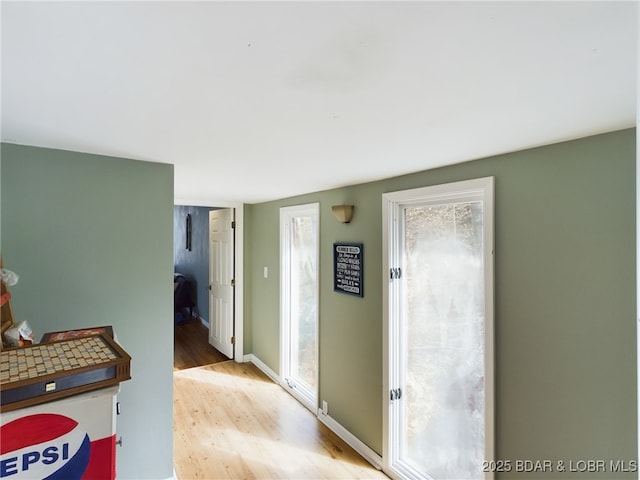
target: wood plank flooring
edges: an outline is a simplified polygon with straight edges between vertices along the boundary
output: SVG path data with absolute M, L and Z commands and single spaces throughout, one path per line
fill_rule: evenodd
M 388 479 L 385 475 L 372 466 L 318 420 L 315 416 L 253 365 L 248 363 L 240 364 L 232 360 L 202 367 L 174 371 L 174 464 L 178 480 L 225 479 Z
M 208 342 L 208 329 L 199 319 L 189 318 L 184 324 L 174 325 L 174 371 L 206 365 L 212 364 L 228 360 L 228 358 L 210 345 Z

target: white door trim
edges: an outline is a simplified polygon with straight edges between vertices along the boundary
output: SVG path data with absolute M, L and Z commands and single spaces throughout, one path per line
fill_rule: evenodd
M 280 373 L 280 385 L 312 412 L 316 415 L 319 390 L 317 386 L 315 392 L 301 386 L 292 386 L 287 379 L 291 365 L 288 355 L 291 342 L 289 328 L 291 320 L 288 308 L 290 304 L 290 276 L 285 272 L 289 265 L 290 255 L 290 246 L 283 241 L 289 235 L 291 218 L 307 214 L 315 216 L 320 223 L 320 203 L 312 203 L 279 208 L 280 256 Z M 318 245 L 316 262 L 319 266 L 320 238 L 320 228 L 318 223 L 317 239 Z M 316 364 L 318 364 L 319 348 L 316 353 Z M 316 279 L 319 289 L 319 270 Z M 319 322 L 319 315 L 317 321 Z
M 243 363 L 244 353 L 243 343 L 244 321 L 244 311 L 243 307 L 244 303 L 244 278 L 243 274 L 244 268 L 244 204 L 240 203 L 232 203 L 215 205 L 224 208 L 233 208 L 235 221 L 235 246 L 234 250 L 235 254 L 234 265 L 235 291 L 234 300 L 235 318 L 234 333 L 235 339 L 234 360 L 239 363 Z
M 390 268 L 400 265 L 399 258 L 395 258 L 399 241 L 397 211 L 400 205 L 427 202 L 440 203 L 449 199 L 482 196 L 484 208 L 485 242 L 484 246 L 485 270 L 485 431 L 485 460 L 490 461 L 494 459 L 495 451 L 494 380 L 494 188 L 494 177 L 487 177 L 382 194 L 382 230 L 383 340 L 383 444 L 382 469 L 393 480 L 404 478 L 407 472 L 400 472 L 392 468 L 394 449 L 391 440 L 391 425 L 393 412 L 390 399 L 391 379 L 399 374 L 396 370 L 392 371 L 391 352 L 392 337 L 398 334 L 397 327 L 391 320 L 397 316 L 397 310 L 391 311 L 396 305 L 391 300 L 396 293 L 398 282 L 391 281 Z M 493 479 L 493 472 L 486 472 L 485 479 Z

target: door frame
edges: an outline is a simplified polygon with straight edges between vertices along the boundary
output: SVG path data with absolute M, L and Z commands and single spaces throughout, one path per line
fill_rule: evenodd
M 398 335 L 398 326 L 392 324 L 392 318 L 397 317 L 397 305 L 392 302 L 392 296 L 396 295 L 399 283 L 392 280 L 390 273 L 391 268 L 399 265 L 398 249 L 394 248 L 400 241 L 395 211 L 398 205 L 404 204 L 419 203 L 425 199 L 432 201 L 453 198 L 459 199 L 467 195 L 476 196 L 482 192 L 484 204 L 485 240 L 484 249 L 485 269 L 485 338 L 485 461 L 493 461 L 495 457 L 495 382 L 494 338 L 495 326 L 494 294 L 495 270 L 494 264 L 495 252 L 495 220 L 494 177 L 490 176 L 385 193 L 382 196 L 382 288 L 383 317 L 383 387 L 382 391 L 383 419 L 383 440 L 382 471 L 393 480 L 403 480 L 399 472 L 392 468 L 394 450 L 391 440 L 391 425 L 392 417 L 390 392 L 391 386 L 391 378 L 398 375 L 397 364 L 392 372 L 391 352 L 393 337 Z M 494 471 L 487 471 L 484 475 L 485 480 L 494 479 Z
M 231 208 L 233 211 L 233 215 L 235 223 L 234 240 L 234 277 L 235 281 L 234 294 L 234 325 L 233 329 L 235 338 L 234 353 L 234 360 L 239 363 L 244 362 L 243 336 L 243 327 L 244 323 L 243 316 L 243 308 L 244 300 L 243 296 L 244 288 L 243 272 L 244 232 L 244 204 L 217 204 L 216 206 L 222 208 Z
M 234 276 L 235 280 L 234 303 L 234 333 L 235 339 L 234 360 L 239 363 L 244 362 L 243 334 L 244 318 L 244 298 L 243 294 L 244 290 L 244 278 L 243 274 L 244 268 L 244 204 L 232 202 L 207 202 L 185 199 L 174 199 L 174 206 L 180 205 L 217 208 L 228 208 L 233 209 L 235 221 L 234 250 Z M 207 245 L 208 243 L 208 229 L 207 231 Z
M 315 415 L 317 415 L 319 394 L 319 342 L 320 298 L 320 205 L 319 201 L 310 203 L 279 207 L 279 238 L 280 290 L 279 294 L 280 302 L 279 324 L 280 330 L 280 345 L 279 349 L 280 357 L 280 364 L 279 383 L 282 387 Z M 289 265 L 290 255 L 289 247 L 284 245 L 284 230 L 289 228 L 287 220 L 291 218 L 291 213 L 298 214 L 310 213 L 316 216 L 317 222 L 316 238 L 317 242 L 316 260 L 317 268 L 316 277 L 318 300 L 318 315 L 316 319 L 317 336 L 316 341 L 317 348 L 316 353 L 316 364 L 318 368 L 316 372 L 316 390 L 310 396 L 308 389 L 304 388 L 304 393 L 299 391 L 296 387 L 291 385 L 286 377 L 290 369 L 291 364 L 287 356 L 289 352 L 291 339 L 289 327 L 291 323 L 290 314 L 288 310 L 290 289 L 289 278 L 285 271 Z M 316 397 L 311 400 L 311 396 Z

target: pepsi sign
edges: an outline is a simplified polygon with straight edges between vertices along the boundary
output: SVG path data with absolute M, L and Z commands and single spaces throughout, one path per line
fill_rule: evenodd
M 48 480 L 80 480 L 87 469 L 91 453 L 91 443 L 88 435 L 75 420 L 59 414 L 44 413 L 25 416 L 9 422 L 0 427 L 0 478 L 15 480 L 37 479 Z

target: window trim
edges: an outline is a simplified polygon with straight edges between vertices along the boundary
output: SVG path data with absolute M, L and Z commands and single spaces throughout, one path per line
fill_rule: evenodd
M 382 238 L 383 332 L 383 450 L 382 461 L 383 471 L 393 479 L 420 478 L 415 472 L 395 470 L 393 466 L 399 445 L 392 445 L 391 428 L 398 409 L 391 409 L 390 391 L 393 380 L 400 377 L 397 365 L 390 358 L 392 345 L 399 334 L 398 323 L 392 320 L 399 316 L 398 302 L 392 302 L 393 297 L 398 295 L 399 282 L 392 282 L 389 273 L 391 268 L 400 264 L 398 256 L 400 239 L 398 224 L 398 213 L 405 207 L 414 204 L 436 204 L 455 200 L 461 202 L 480 199 L 483 203 L 484 248 L 485 328 L 485 461 L 492 461 L 495 456 L 495 402 L 494 325 L 495 319 L 494 306 L 494 176 L 385 193 L 382 196 Z M 493 472 L 485 472 L 485 480 L 494 478 Z
M 279 382 L 283 388 L 315 414 L 317 415 L 319 391 L 319 339 L 320 301 L 319 297 L 320 283 L 320 204 L 316 203 L 281 207 L 279 212 L 280 238 L 280 364 Z M 316 282 L 318 286 L 318 335 L 316 339 L 318 347 L 316 351 L 316 365 L 318 365 L 317 378 L 317 390 L 314 392 L 302 384 L 292 388 L 286 374 L 290 371 L 290 361 L 287 356 L 290 346 L 290 333 L 288 329 L 291 321 L 289 308 L 290 302 L 290 276 L 287 269 L 290 264 L 290 246 L 286 241 L 290 236 L 290 223 L 292 218 L 306 215 L 311 215 L 316 217 L 318 224 L 316 235 L 318 248 L 316 254 L 316 260 L 318 267 L 316 275 Z

